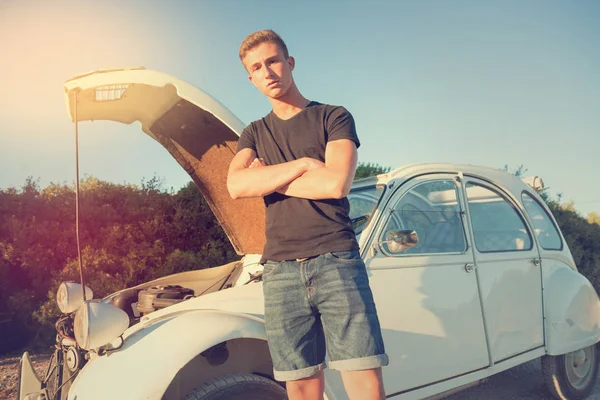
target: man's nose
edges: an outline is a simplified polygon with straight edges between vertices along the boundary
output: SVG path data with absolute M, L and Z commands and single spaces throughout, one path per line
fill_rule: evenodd
M 267 78 L 271 78 L 275 75 L 274 74 L 271 68 L 267 65 L 265 65 L 264 72 L 264 77 Z

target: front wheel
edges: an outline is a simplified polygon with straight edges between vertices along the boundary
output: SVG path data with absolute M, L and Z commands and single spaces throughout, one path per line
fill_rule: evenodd
M 285 389 L 275 382 L 269 379 L 258 375 L 250 374 L 234 374 L 217 378 L 207 381 L 191 392 L 185 398 L 185 400 L 287 400 L 288 398 Z
M 542 357 L 542 370 L 546 385 L 553 396 L 562 400 L 569 400 L 582 399 L 588 396 L 596 382 L 598 371 L 598 350 L 596 344 L 570 353 L 557 356 L 546 356 Z

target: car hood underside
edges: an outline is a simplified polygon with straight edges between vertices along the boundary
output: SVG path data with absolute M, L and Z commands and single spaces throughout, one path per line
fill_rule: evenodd
M 258 254 L 262 252 L 265 241 L 265 208 L 261 198 L 233 200 L 229 195 L 226 184 L 229 165 L 235 154 L 236 144 L 244 125 L 228 110 L 206 93 L 185 82 L 161 73 L 140 68 L 97 71 L 75 77 L 65 83 L 65 95 L 68 111 L 72 121 L 109 120 L 129 124 L 140 120 L 144 132 L 160 143 L 189 175 L 198 187 L 227 235 L 238 254 Z

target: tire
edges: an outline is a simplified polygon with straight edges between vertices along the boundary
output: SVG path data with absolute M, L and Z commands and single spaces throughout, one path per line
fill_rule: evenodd
M 276 382 L 262 376 L 251 374 L 232 374 L 210 380 L 204 383 L 195 389 L 186 396 L 184 400 L 284 400 L 288 399 L 285 389 Z
M 557 356 L 546 356 L 542 357 L 542 370 L 545 382 L 548 389 L 555 398 L 563 400 L 570 400 L 583 399 L 588 396 L 596 383 L 598 372 L 599 351 L 597 345 L 593 345 L 583 349 L 566 354 Z

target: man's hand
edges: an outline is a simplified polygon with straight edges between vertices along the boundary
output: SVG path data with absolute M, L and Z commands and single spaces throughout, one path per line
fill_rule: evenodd
M 306 165 L 307 171 L 311 171 L 317 169 L 325 167 L 327 165 L 319 160 L 307 157 L 304 157 L 300 159 L 307 164 Z
M 325 167 L 325 163 L 324 163 L 319 160 L 308 157 L 304 157 L 298 160 L 305 164 L 306 171 L 310 171 L 316 169 Z M 255 158 L 247 168 L 254 168 L 267 166 L 262 158 Z
M 263 160 L 258 159 L 255 150 L 246 148 L 239 151 L 234 157 L 230 165 L 227 180 L 227 187 L 232 199 L 254 197 L 262 197 L 274 192 L 282 186 L 287 184 L 308 171 L 309 165 L 314 169 L 315 165 L 314 162 L 301 159 L 270 166 L 266 166 Z
M 325 157 L 326 161 L 325 163 L 309 158 L 304 158 L 299 160 L 307 163 L 307 171 L 300 176 L 280 188 L 276 189 L 277 192 L 288 196 L 317 200 L 322 199 L 331 199 L 342 198 L 346 196 L 350 190 L 355 173 L 357 164 L 357 152 L 355 143 L 351 140 L 347 139 L 340 139 L 328 143 L 326 147 Z

